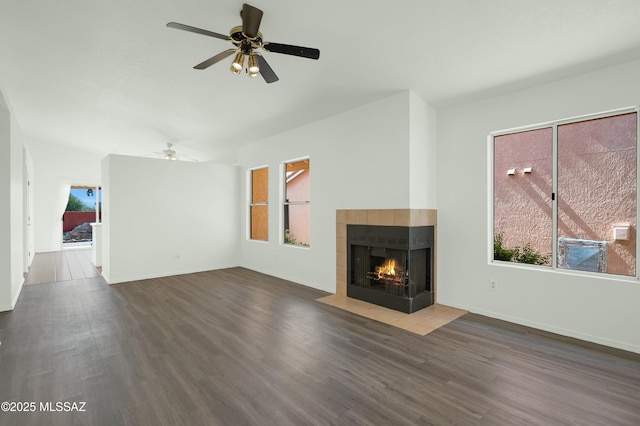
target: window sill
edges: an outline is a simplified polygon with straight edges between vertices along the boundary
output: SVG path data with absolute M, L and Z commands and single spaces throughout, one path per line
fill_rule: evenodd
M 528 264 L 505 261 L 499 261 L 491 260 L 488 265 L 493 266 L 533 271 L 539 271 L 545 273 L 550 273 L 569 276 L 582 277 L 611 281 L 637 284 L 640 282 L 639 277 L 610 274 L 598 272 L 594 272 L 555 268 L 547 266 L 532 265 Z
M 309 250 L 312 248 L 309 246 L 305 246 L 293 244 L 283 243 L 281 245 L 285 247 L 290 247 L 296 249 L 305 250 Z

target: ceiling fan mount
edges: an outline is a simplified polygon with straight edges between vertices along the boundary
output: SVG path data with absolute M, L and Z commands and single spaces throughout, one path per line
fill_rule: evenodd
M 246 70 L 251 77 L 261 74 L 267 83 L 273 83 L 279 79 L 259 51 L 261 50 L 318 60 L 320 53 L 318 49 L 278 43 L 264 42 L 259 28 L 263 13 L 263 11 L 245 3 L 240 13 L 242 20 L 242 25 L 233 27 L 228 36 L 218 33 L 175 22 L 169 22 L 166 26 L 174 28 L 233 42 L 234 47 L 219 53 L 197 65 L 193 67 L 200 70 L 205 69 L 227 57 L 236 54 L 235 58 L 231 66 L 231 71 L 238 75 L 245 66 L 245 58 L 248 58 Z
M 230 31 L 230 39 L 232 43 L 242 50 L 247 50 L 247 52 L 256 49 L 262 48 L 263 38 L 262 40 L 262 35 L 259 31 L 255 37 L 248 38 L 242 31 L 242 26 L 235 26 Z

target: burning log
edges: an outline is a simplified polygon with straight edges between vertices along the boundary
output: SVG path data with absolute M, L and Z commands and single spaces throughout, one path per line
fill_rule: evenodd
M 407 290 L 411 291 L 413 286 L 413 291 L 415 294 L 415 283 L 410 282 L 408 276 L 405 276 L 405 270 L 397 264 L 396 259 L 389 259 L 382 265 L 376 266 L 374 271 L 366 272 L 367 281 L 372 285 L 376 284 L 384 287 L 384 292 L 402 297 L 406 297 L 406 292 Z
M 377 281 L 387 283 L 386 282 L 404 284 L 404 277 L 399 275 L 395 275 L 383 274 L 376 272 L 367 272 L 367 278 Z

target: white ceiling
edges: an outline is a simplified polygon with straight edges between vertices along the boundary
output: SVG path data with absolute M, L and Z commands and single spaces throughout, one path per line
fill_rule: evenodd
M 178 152 L 202 160 L 228 161 L 236 147 L 321 119 L 408 88 L 437 108 L 640 58 L 640 1 L 636 0 L 328 0 L 318 1 L 252 0 L 251 4 L 265 11 L 260 29 L 266 41 L 314 47 L 322 51 L 318 61 L 268 52 L 263 55 L 281 80 L 267 85 L 261 77 L 250 79 L 246 74 L 234 75 L 228 70 L 232 57 L 201 72 L 191 67 L 233 45 L 226 41 L 165 27 L 167 22 L 174 21 L 225 34 L 240 22 L 241 0 L 19 0 L 0 0 L 0 86 L 23 132 L 30 137 L 74 147 L 101 154 L 150 155 L 171 141 Z

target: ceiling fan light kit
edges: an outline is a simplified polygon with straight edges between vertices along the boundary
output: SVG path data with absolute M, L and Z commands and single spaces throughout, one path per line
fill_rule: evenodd
M 239 74 L 243 67 L 244 61 L 244 53 L 239 51 L 236 55 L 234 60 L 231 65 L 231 71 L 235 74 Z
M 225 50 L 193 67 L 202 70 L 235 53 L 235 58 L 230 67 L 231 73 L 238 74 L 245 66 L 245 58 L 248 58 L 246 71 L 250 77 L 255 77 L 260 73 L 268 84 L 280 80 L 262 55 L 257 52 L 261 49 L 267 51 L 318 60 L 320 53 L 319 49 L 276 43 L 263 42 L 262 34 L 258 31 L 263 14 L 261 10 L 245 3 L 240 13 L 242 20 L 242 26 L 237 26 L 232 28 L 229 36 L 179 23 L 169 22 L 167 26 L 173 28 L 221 39 L 232 42 L 236 48 Z
M 250 77 L 256 77 L 260 71 L 259 68 L 256 56 L 256 54 L 252 53 L 249 55 L 248 64 L 248 72 Z
M 177 155 L 176 151 L 172 149 L 173 144 L 169 143 L 167 143 L 167 149 L 163 150 L 162 152 L 163 156 L 162 158 L 166 160 L 178 161 L 177 160 Z

